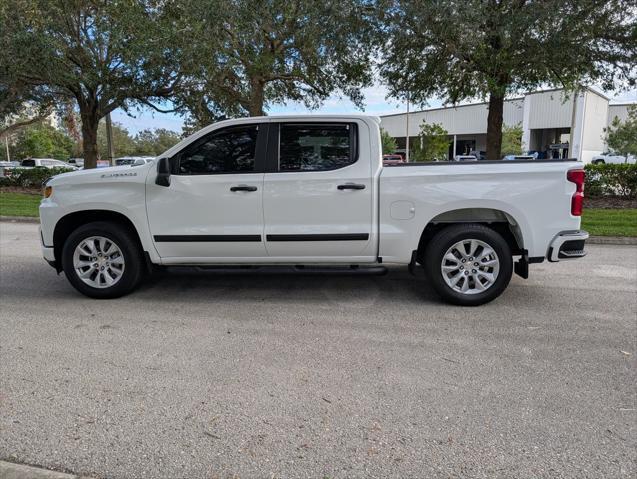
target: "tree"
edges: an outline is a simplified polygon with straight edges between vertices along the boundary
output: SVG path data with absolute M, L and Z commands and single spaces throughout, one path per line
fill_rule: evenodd
M 397 143 L 395 139 L 385 130 L 382 127 L 380 130 L 381 136 L 382 154 L 391 154 L 395 152 L 397 148 Z
M 159 155 L 181 141 L 181 136 L 177 133 L 173 131 L 165 129 L 159 129 L 151 130 L 147 129 L 138 133 L 135 137 L 135 154 L 140 155 L 148 155 L 155 156 Z
M 184 10 L 188 16 L 192 55 L 189 59 L 191 78 L 190 87 L 178 96 L 177 102 L 181 110 L 192 117 L 198 126 L 211 123 L 225 116 L 262 116 L 267 106 L 293 101 L 303 102 L 307 107 L 316 107 L 335 91 L 341 91 L 359 106 L 362 100 L 360 88 L 371 83 L 370 53 L 373 46 L 366 38 L 366 32 L 370 32 L 371 16 L 364 0 L 326 0 L 322 1 L 292 0 L 189 0 Z
M 137 146 L 135 141 L 126 128 L 125 128 L 119 123 L 113 121 L 111 130 L 115 157 L 131 156 L 136 153 Z M 99 159 L 108 159 L 109 155 L 108 150 L 106 127 L 105 121 L 104 120 L 99 123 L 97 134 L 97 148 Z
M 175 27 L 173 14 L 178 10 L 171 1 L 149 0 L 4 0 L 0 5 L 0 48 L 3 57 L 2 68 L 8 70 L 2 75 L 3 81 L 9 81 L 7 88 L 39 89 L 59 100 L 75 99 L 79 109 L 86 169 L 95 167 L 97 156 L 97 133 L 99 120 L 117 108 L 127 109 L 136 104 L 152 105 L 173 93 L 181 78 L 177 70 L 180 34 Z
M 418 139 L 413 144 L 413 150 L 411 157 L 415 162 L 436 161 L 443 161 L 447 160 L 449 152 L 449 148 L 451 141 L 448 136 L 448 132 L 441 125 L 436 123 L 430 124 L 424 122 L 420 127 L 420 131 Z
M 606 142 L 609 148 L 615 152 L 622 155 L 637 155 L 637 105 L 631 105 L 628 109 L 628 118 L 623 122 L 617 117 L 614 118 L 610 125 L 606 130 Z
M 635 1 L 629 0 L 455 0 L 437 1 L 395 0 L 389 10 L 389 19 L 383 32 L 387 40 L 380 73 L 388 83 L 391 96 L 404 99 L 408 91 L 412 102 L 424 103 L 432 96 L 439 96 L 451 103 L 477 97 L 487 98 L 489 105 L 487 125 L 487 158 L 492 160 L 501 158 L 503 103 L 508 95 L 548 85 L 558 85 L 574 91 L 580 83 L 596 83 L 607 89 L 622 85 L 635 85 L 637 62 L 635 56 L 637 41 Z
M 119 123 L 115 122 L 112 126 L 113 143 L 116 157 L 131 156 L 155 156 L 162 153 L 179 142 L 182 139 L 178 133 L 164 129 L 157 129 L 153 130 L 147 129 L 138 133 L 133 137 L 125 127 Z M 108 153 L 105 122 L 101 121 L 98 130 L 97 140 L 99 156 L 106 159 Z
M 4 67 L 15 60 L 10 57 L 9 52 L 5 45 L 5 37 L 0 34 L 0 92 L 0 140 L 16 132 L 22 128 L 40 123 L 53 112 L 55 105 L 55 99 L 47 89 L 36 85 L 32 85 L 19 81 L 12 69 Z
M 14 148 L 14 155 L 16 159 L 24 159 L 29 157 L 40 158 L 53 158 L 61 160 L 68 160 L 74 148 L 74 143 L 72 139 L 63 133 L 48 125 L 38 125 L 24 128 L 17 133 Z
M 514 126 L 503 126 L 502 131 L 502 145 L 501 149 L 502 155 L 518 155 L 522 154 L 522 136 L 523 132 L 522 128 L 519 124 Z

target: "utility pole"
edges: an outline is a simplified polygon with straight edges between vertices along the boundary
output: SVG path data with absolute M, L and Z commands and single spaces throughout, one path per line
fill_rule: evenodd
M 111 115 L 108 113 L 105 120 L 106 122 L 107 147 L 109 164 L 114 167 L 114 149 L 112 131 Z
M 407 104 L 406 123 L 406 156 L 405 158 L 406 162 L 410 162 L 410 149 L 409 128 L 409 91 L 407 91 L 406 100 Z
M 6 156 L 6 161 L 10 161 L 10 154 L 8 138 L 9 135 L 5 136 Z

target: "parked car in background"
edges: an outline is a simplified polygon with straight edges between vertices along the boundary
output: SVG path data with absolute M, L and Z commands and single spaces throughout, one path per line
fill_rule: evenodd
M 473 155 L 456 155 L 453 160 L 453 161 L 460 162 L 471 162 L 478 161 L 477 157 Z
M 483 161 L 487 160 L 486 153 L 486 151 L 481 151 L 473 150 L 469 152 L 470 157 L 471 156 L 475 156 L 478 160 Z
M 400 164 L 404 163 L 404 159 L 401 155 L 393 154 L 385 154 L 387 155 L 383 155 L 383 166 L 391 166 Z
M 615 154 L 611 152 L 606 152 L 599 155 L 593 156 L 592 161 L 593 164 L 635 164 L 637 159 L 634 155 L 621 155 Z
M 532 155 L 507 155 L 503 157 L 503 160 L 508 161 L 523 160 L 527 161 L 531 161 L 536 159 L 536 157 Z
M 0 161 L 0 177 L 10 176 L 11 174 L 11 170 L 15 168 L 20 167 L 20 162 L 14 161 Z
M 75 166 L 79 168 L 83 167 L 84 163 L 84 159 L 82 158 L 70 158 L 68 161 L 69 164 Z
M 133 156 L 129 157 L 123 157 L 115 159 L 115 166 L 135 165 L 139 165 L 147 163 L 152 161 L 155 157 L 143 156 Z
M 20 165 L 21 168 L 46 168 L 50 169 L 57 168 L 66 168 L 74 170 L 78 170 L 78 167 L 70 164 L 63 161 L 50 158 L 32 158 L 23 160 Z
M 382 273 L 386 264 L 423 265 L 430 284 L 446 301 L 462 305 L 481 305 L 499 296 L 506 288 L 514 272 L 526 279 L 530 264 L 583 257 L 587 233 L 580 230 L 583 202 L 584 166 L 576 161 L 492 162 L 440 162 L 406 163 L 383 168 L 379 119 L 361 115 L 333 116 L 329 115 L 244 118 L 217 122 L 173 146 L 152 163 L 57 175 L 46 182 L 40 207 L 42 252 L 46 260 L 59 272 L 63 271 L 75 289 L 92 298 L 115 298 L 133 290 L 153 265 L 287 265 L 325 272 L 343 268 Z

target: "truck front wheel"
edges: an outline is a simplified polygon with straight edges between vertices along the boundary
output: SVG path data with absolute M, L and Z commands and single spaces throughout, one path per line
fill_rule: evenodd
M 507 287 L 512 276 L 513 264 L 510 247 L 500 234 L 485 226 L 477 224 L 459 224 L 445 228 L 434 236 L 427 245 L 424 260 L 425 271 L 429 281 L 438 294 L 446 301 L 456 305 L 475 306 L 487 303 L 498 297 Z
M 93 222 L 80 227 L 71 233 L 64 244 L 62 252 L 62 263 L 65 274 L 70 283 L 80 292 L 89 297 L 103 299 L 120 297 L 132 291 L 137 285 L 141 279 L 143 267 L 141 252 L 133 235 L 128 229 L 116 223 L 108 222 Z

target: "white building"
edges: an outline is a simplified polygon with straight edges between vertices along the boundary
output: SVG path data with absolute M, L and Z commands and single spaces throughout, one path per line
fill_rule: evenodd
M 576 158 L 586 163 L 590 162 L 593 156 L 602 153 L 605 148 L 604 130 L 616 116 L 623 120 L 627 118 L 628 104 L 609 104 L 609 98 L 587 87 L 576 94 L 567 95 L 561 89 L 533 92 L 522 97 L 506 100 L 504 106 L 504 124 L 508 126 L 520 125 L 523 131 L 521 148 L 526 151 L 537 151 L 541 157 L 567 157 Z M 399 151 L 405 151 L 407 124 L 409 129 L 410 143 L 416 141 L 422 123 L 437 123 L 447 130 L 451 142 L 449 156 L 467 154 L 471 151 L 486 151 L 488 103 L 478 103 L 451 107 L 434 108 L 421 111 L 410 112 L 408 123 L 406 113 L 381 116 L 381 127 L 397 140 Z

